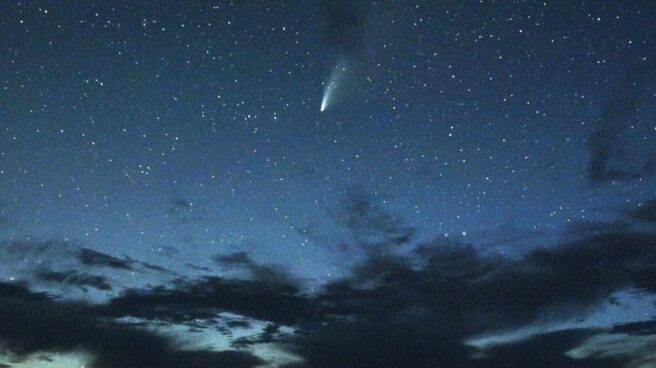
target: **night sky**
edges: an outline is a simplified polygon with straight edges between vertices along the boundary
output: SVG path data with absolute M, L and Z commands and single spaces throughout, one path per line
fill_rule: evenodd
M 649 1 L 254 1 L 0 1 L 0 368 L 236 367 L 602 367 L 648 368 L 656 366 L 656 20 L 656 3 Z

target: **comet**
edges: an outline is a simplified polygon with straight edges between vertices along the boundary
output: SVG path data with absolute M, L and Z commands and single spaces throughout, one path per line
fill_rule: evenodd
M 348 61 L 342 60 L 334 67 L 326 84 L 324 89 L 323 96 L 321 103 L 320 110 L 322 112 L 326 111 L 335 101 L 335 95 L 337 91 L 343 82 L 344 77 L 347 75 L 350 70 L 348 66 Z
M 329 83 L 326 87 L 324 91 L 324 94 L 321 103 L 320 111 L 323 112 L 325 111 L 331 101 L 331 97 L 335 88 L 335 83 Z

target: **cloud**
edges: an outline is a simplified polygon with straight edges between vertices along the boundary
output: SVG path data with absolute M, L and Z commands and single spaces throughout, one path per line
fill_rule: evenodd
M 167 217 L 173 220 L 176 225 L 184 225 L 189 223 L 201 221 L 202 217 L 198 216 L 195 212 L 196 207 L 195 207 L 194 203 L 181 197 L 176 197 L 178 198 L 172 200 L 170 204 L 167 208 Z
M 276 324 L 270 323 L 265 325 L 260 334 L 250 337 L 243 337 L 236 340 L 233 345 L 237 347 L 243 347 L 251 345 L 260 344 L 267 344 L 279 339 L 281 335 L 279 335 L 280 330 L 280 326 Z
M 644 87 L 654 75 L 656 64 L 653 58 L 632 66 L 628 71 L 621 75 L 618 85 L 611 94 L 595 122 L 594 129 L 588 140 L 588 147 L 590 158 L 587 169 L 588 178 L 594 183 L 602 183 L 614 180 L 630 180 L 642 178 L 652 175 L 656 172 L 656 151 L 649 149 L 643 152 L 637 148 L 641 145 L 632 144 L 629 135 L 629 127 L 635 125 L 638 110 L 644 102 Z
M 343 56 L 353 56 L 359 53 L 364 47 L 364 15 L 361 10 L 363 6 L 360 2 L 345 0 L 324 0 L 321 4 L 321 17 L 324 21 L 321 33 L 321 41 L 328 47 Z
M 186 267 L 193 270 L 199 271 L 210 272 L 212 271 L 209 267 L 201 266 L 196 265 L 191 263 L 185 263 L 185 267 Z
M 569 331 L 538 335 L 486 350 L 484 357 L 463 343 L 470 336 L 488 331 L 517 329 L 537 321 L 583 318 L 610 298 L 614 292 L 632 287 L 653 293 L 656 289 L 656 234 L 611 227 L 609 232 L 589 232 L 581 227 L 581 234 L 555 246 L 530 252 L 520 259 L 510 260 L 481 255 L 474 246 L 456 242 L 439 242 L 422 244 L 406 256 L 386 252 L 374 253 L 354 268 L 350 276 L 327 284 L 319 294 L 305 295 L 287 287 L 275 288 L 262 280 L 228 280 L 213 278 L 178 283 L 169 288 L 128 292 L 111 302 L 105 314 L 160 319 L 164 316 L 186 320 L 205 318 L 220 310 L 270 322 L 270 333 L 263 331 L 259 336 L 237 340 L 236 346 L 274 341 L 304 359 L 304 363 L 294 363 L 293 367 L 375 366 L 384 368 L 401 366 L 432 367 L 438 361 L 447 366 L 496 367 L 522 362 L 538 367 L 562 366 L 573 367 L 619 367 L 616 357 L 591 356 L 587 358 L 566 356 L 566 352 L 581 344 L 596 331 L 591 330 Z M 217 256 L 217 261 L 225 265 L 241 266 L 255 264 L 246 252 Z M 275 332 L 279 324 L 295 326 L 297 334 L 278 336 Z
M 93 356 L 92 367 L 217 367 L 221 366 L 252 367 L 263 361 L 245 352 L 200 350 L 182 351 L 179 343 L 133 324 L 119 322 L 132 319 L 165 327 L 180 326 L 192 330 L 215 329 L 231 337 L 234 347 L 243 348 L 273 344 L 303 360 L 288 364 L 288 368 L 352 366 L 359 367 L 434 367 L 438 361 L 444 367 L 496 367 L 517 365 L 537 367 L 616 367 L 643 361 L 653 338 L 656 333 L 653 325 L 627 325 L 606 332 L 590 328 L 531 334 L 480 350 L 466 343 L 474 336 L 482 336 L 500 331 L 519 332 L 533 324 L 584 319 L 623 290 L 640 290 L 642 295 L 656 294 L 656 232 L 643 230 L 628 223 L 581 223 L 573 225 L 559 243 L 530 251 L 511 259 L 492 255 L 461 241 L 439 239 L 417 244 L 413 236 L 414 232 L 401 218 L 385 211 L 362 191 L 348 192 L 336 216 L 357 246 L 365 250 L 365 258 L 341 279 L 327 283 L 314 293 L 308 295 L 280 268 L 255 262 L 248 253 L 238 252 L 214 257 L 219 266 L 243 269 L 252 277 L 245 280 L 207 276 L 197 279 L 177 279 L 165 285 L 126 289 L 105 304 L 94 305 L 59 301 L 48 295 L 31 292 L 25 284 L 0 284 L 0 327 L 0 344 L 21 357 L 37 352 L 84 352 Z M 78 252 L 71 248 L 75 260 L 78 253 L 87 255 L 80 263 L 89 267 L 125 269 L 140 263 L 87 250 Z M 80 276 L 81 270 L 43 272 L 40 277 L 81 287 L 94 283 Z M 586 349 L 600 333 L 612 336 L 600 342 L 608 354 L 588 354 Z M 253 327 L 253 320 L 261 321 L 256 334 L 247 337 L 230 331 Z M 219 315 L 234 316 L 220 321 Z
M 135 317 L 154 320 L 155 319 L 179 323 L 201 319 L 213 318 L 219 312 L 226 311 L 266 321 L 283 324 L 294 324 L 303 320 L 314 319 L 313 315 L 316 311 L 312 300 L 300 295 L 296 289 L 285 285 L 277 285 L 266 282 L 246 280 L 230 280 L 217 277 L 205 277 L 200 279 L 191 281 L 179 280 L 169 287 L 162 286 L 149 289 L 128 289 L 104 306 L 100 307 L 104 314 L 114 317 Z
M 652 223 L 656 223 L 656 199 L 651 199 L 635 208 L 628 211 L 630 217 L 634 219 L 639 221 Z
M 654 291 L 656 277 L 653 246 L 656 235 L 647 233 L 613 233 L 585 237 L 548 249 L 537 250 L 516 261 L 482 257 L 472 245 L 440 242 L 424 244 L 406 256 L 387 254 L 371 257 L 353 269 L 352 275 L 326 285 L 323 291 L 315 295 L 307 295 L 260 281 L 211 278 L 187 281 L 179 280 L 168 286 L 126 291 L 107 304 L 94 306 L 77 303 L 59 303 L 42 294 L 34 294 L 21 285 L 0 284 L 0 325 L 14 323 L 16 327 L 1 331 L 0 338 L 13 352 L 23 355 L 39 351 L 71 352 L 81 349 L 94 357 L 93 367 L 163 366 L 219 367 L 222 360 L 230 366 L 252 366 L 260 361 L 250 355 L 236 352 L 178 351 L 175 342 L 132 326 L 112 322 L 115 318 L 133 317 L 173 323 L 185 323 L 196 328 L 212 328 L 210 324 L 198 324 L 198 320 L 210 320 L 225 311 L 269 322 L 258 335 L 236 339 L 234 346 L 276 343 L 304 359 L 288 367 L 376 366 L 380 368 L 404 366 L 433 367 L 439 361 L 443 366 L 494 367 L 520 364 L 535 367 L 616 367 L 636 359 L 635 350 L 628 351 L 626 360 L 616 356 L 569 356 L 564 353 L 586 344 L 596 331 L 570 331 L 541 335 L 488 349 L 483 356 L 463 343 L 472 334 L 499 329 L 513 329 L 549 315 L 554 319 L 580 314 L 602 301 L 610 292 L 630 286 Z M 249 265 L 254 263 L 246 253 L 216 257 L 226 264 Z M 278 334 L 280 325 L 293 325 L 297 334 Z M 36 326 L 24 332 L 17 326 Z M 242 328 L 244 323 L 238 323 L 227 328 Z M 66 336 L 63 341 L 55 331 Z
M 129 271 L 140 269 L 142 271 L 149 270 L 174 275 L 175 273 L 161 266 L 145 262 L 135 260 L 128 257 L 119 258 L 97 251 L 86 248 L 78 248 L 77 257 L 83 265 L 89 266 L 100 267 Z
M 631 285 L 653 289 L 652 280 L 656 275 L 653 264 L 645 269 L 640 259 L 644 254 L 652 258 L 655 251 L 647 252 L 640 244 L 653 246 L 653 236 L 641 240 L 637 235 L 615 239 L 591 238 L 581 244 L 564 244 L 556 250 L 536 251 L 521 261 L 509 262 L 479 258 L 471 247 L 436 249 L 434 253 L 421 252 L 428 259 L 425 267 L 416 270 L 410 267 L 411 262 L 394 259 L 371 259 L 357 269 L 352 278 L 328 285 L 325 292 L 317 298 L 322 301 L 322 323 L 308 324 L 289 342 L 293 352 L 305 358 L 305 362 L 297 367 L 366 366 L 387 367 L 409 366 L 418 367 L 433 367 L 437 361 L 446 366 L 491 367 L 521 365 L 536 367 L 606 367 L 619 366 L 615 360 L 601 357 L 579 360 L 566 356 L 565 352 L 583 341 L 589 332 L 565 332 L 547 337 L 538 336 L 486 351 L 486 355 L 473 360 L 477 353 L 463 344 L 469 334 L 500 329 L 515 329 L 538 320 L 558 320 L 563 318 L 582 317 L 604 301 L 612 291 Z M 628 244 L 636 250 L 625 252 L 623 248 Z
M 220 255 L 215 257 L 215 261 L 220 264 L 227 265 L 244 265 L 254 263 L 250 257 L 247 252 L 241 251 L 240 252 L 236 252 L 226 255 Z
M 49 300 L 49 296 L 44 293 L 37 293 L 30 291 L 24 283 L 8 283 L 0 282 L 0 298 L 5 298 L 21 300 L 36 301 L 42 301 Z
M 49 270 L 42 270 L 37 273 L 36 276 L 39 280 L 58 283 L 65 285 L 75 286 L 84 291 L 89 287 L 95 288 L 99 290 L 110 291 L 112 287 L 107 278 L 103 276 L 95 275 L 91 275 L 86 273 L 82 273 L 71 270 L 60 272 Z
M 265 284 L 270 284 L 288 288 L 291 290 L 297 290 L 298 281 L 287 272 L 280 266 L 274 264 L 268 265 L 264 265 L 254 262 L 246 252 L 241 251 L 225 255 L 219 255 L 214 258 L 215 262 L 220 265 L 232 268 L 239 267 L 245 269 L 254 281 Z
M 45 289 L 64 298 L 81 298 L 99 300 L 111 297 L 110 291 L 121 289 L 126 282 L 138 285 L 145 280 L 169 279 L 179 275 L 160 266 L 124 257 L 120 258 L 68 242 L 50 239 L 45 241 L 33 240 L 12 240 L 0 242 L 0 276 L 8 280 L 20 280 L 31 287 L 41 290 Z M 120 277 L 123 272 L 133 274 L 137 272 L 147 277 L 137 279 L 133 278 L 127 279 Z
M 373 201 L 364 189 L 360 187 L 355 187 L 348 190 L 340 203 L 341 209 L 333 213 L 336 222 L 347 229 L 356 245 L 367 252 L 379 254 L 388 251 L 390 247 L 403 245 L 412 241 L 416 231 L 413 227 L 407 226 L 399 215 L 390 214 Z
M 438 361 L 441 366 L 494 367 L 519 365 L 537 367 L 619 367 L 638 359 L 637 352 L 628 350 L 626 355 L 574 357 L 565 354 L 599 331 L 588 329 L 570 330 L 534 335 L 486 350 L 484 355 L 464 344 L 469 336 L 489 331 L 520 329 L 536 321 L 551 322 L 584 318 L 608 300 L 615 291 L 636 288 L 653 295 L 656 288 L 656 233 L 632 231 L 631 227 L 597 223 L 593 232 L 588 226 L 573 226 L 562 243 L 535 250 L 516 260 L 485 256 L 470 244 L 439 241 L 422 244 L 406 256 L 386 252 L 370 253 L 368 258 L 354 268 L 351 276 L 329 284 L 313 300 L 320 310 L 320 321 L 305 321 L 300 325 L 298 334 L 286 341 L 291 351 L 306 360 L 292 367 L 332 367 L 336 366 L 385 367 L 411 366 L 416 367 L 434 367 Z M 349 211 L 355 216 L 359 211 Z
M 133 270 L 133 264 L 130 260 L 122 259 L 117 258 L 91 249 L 86 248 L 82 248 L 76 256 L 80 262 L 84 265 L 88 266 L 105 267 L 116 269 L 129 270 Z
M 579 344 L 595 331 L 582 330 L 567 330 L 543 334 L 512 344 L 497 346 L 478 359 L 474 360 L 471 366 L 484 368 L 491 367 L 526 366 L 538 368 L 560 367 L 575 368 L 617 368 L 624 367 L 625 359 L 616 359 L 612 357 L 597 357 L 593 359 L 576 359 L 566 354 L 571 347 Z
M 217 367 L 254 367 L 261 363 L 260 359 L 248 353 L 233 351 L 184 351 L 176 349 L 174 341 L 133 326 L 113 323 L 99 316 L 92 306 L 81 303 L 65 303 L 57 302 L 37 296 L 31 296 L 29 291 L 20 286 L 0 284 L 0 290 L 13 290 L 12 292 L 0 294 L 0 339 L 4 349 L 19 357 L 26 357 L 34 353 L 47 352 L 81 352 L 90 354 L 92 359 L 88 366 L 93 368 L 170 367 L 196 367 L 200 368 Z
M 656 327 L 656 322 L 651 321 L 642 323 L 619 326 L 610 331 L 602 331 L 589 337 L 573 348 L 567 351 L 566 355 L 575 359 L 586 359 L 590 358 L 601 359 L 629 360 L 623 366 L 627 368 L 648 368 L 656 366 Z
M 48 266 L 52 268 L 65 264 L 88 268 L 104 268 L 122 271 L 133 271 L 146 269 L 169 273 L 171 272 L 159 266 L 130 259 L 126 257 L 120 258 L 95 250 L 79 246 L 70 242 L 53 239 L 45 240 L 11 240 L 0 242 L 0 261 L 13 266 L 17 262 L 28 266 L 41 267 Z

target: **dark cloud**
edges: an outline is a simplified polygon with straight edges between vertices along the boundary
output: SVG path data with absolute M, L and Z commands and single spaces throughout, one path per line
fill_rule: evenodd
M 76 256 L 81 263 L 86 266 L 105 267 L 116 269 L 129 270 L 133 270 L 133 265 L 131 261 L 114 257 L 91 249 L 86 248 L 82 248 Z
M 125 271 L 133 271 L 141 269 L 170 273 L 170 271 L 156 265 L 131 259 L 127 257 L 120 258 L 98 251 L 88 248 L 82 247 L 66 241 L 61 241 L 54 239 L 49 239 L 44 241 L 26 240 L 11 240 L 0 243 L 0 261 L 9 262 L 14 262 L 19 259 L 38 260 L 37 264 L 40 265 L 46 264 L 55 266 L 65 262 L 75 261 L 81 266 L 91 268 L 106 268 Z
M 640 107 L 645 101 L 644 94 L 645 86 L 652 81 L 656 67 L 653 58 L 648 61 L 642 61 L 632 66 L 628 71 L 621 75 L 617 87 L 611 94 L 603 109 L 595 121 L 594 130 L 588 140 L 588 146 L 590 157 L 587 169 L 588 177 L 593 183 L 602 183 L 614 180 L 626 180 L 637 179 L 652 175 L 656 172 L 656 152 L 652 149 L 645 152 L 637 153 L 630 140 L 626 137 L 630 127 L 636 123 L 636 115 Z
M 321 40 L 325 45 L 339 54 L 346 56 L 356 56 L 364 47 L 365 17 L 362 10 L 364 5 L 360 2 L 348 0 L 324 0 L 321 4 L 320 18 L 324 21 L 321 31 Z
M 280 326 L 276 324 L 268 323 L 263 329 L 260 333 L 254 336 L 250 337 L 243 337 L 236 340 L 232 343 L 233 346 L 238 347 L 243 347 L 256 344 L 264 344 L 273 342 L 280 339 L 279 334 L 280 330 Z
M 511 330 L 539 321 L 553 321 L 583 317 L 610 297 L 614 292 L 628 288 L 638 288 L 652 293 L 656 290 L 656 233 L 631 231 L 629 226 L 604 223 L 571 227 L 564 243 L 530 252 L 517 261 L 484 255 L 471 245 L 441 240 L 420 245 L 408 257 L 388 253 L 372 254 L 362 263 L 355 267 L 351 276 L 327 285 L 314 301 L 320 309 L 321 321 L 305 321 L 297 335 L 288 341 L 291 350 L 306 359 L 294 367 L 324 367 L 347 366 L 372 367 L 432 367 L 438 364 L 448 367 L 502 367 L 515 365 L 542 367 L 619 367 L 632 359 L 630 353 L 622 358 L 596 357 L 575 359 L 565 354 L 595 332 L 591 330 L 563 331 L 509 343 L 486 351 L 484 357 L 462 343 L 467 337 L 488 331 Z
M 195 214 L 195 208 L 193 202 L 179 197 L 179 198 L 172 200 L 167 210 L 167 216 L 171 219 L 178 225 L 184 225 L 193 222 L 197 222 L 203 219 Z
M 489 350 L 482 356 L 476 356 L 474 351 L 463 346 L 460 340 L 439 332 L 439 325 L 418 326 L 401 322 L 391 322 L 383 320 L 371 320 L 366 323 L 336 324 L 320 332 L 302 337 L 296 343 L 294 351 L 306 358 L 305 362 L 291 365 L 286 368 L 359 367 L 377 367 L 382 368 L 405 367 L 457 367 L 480 368 L 525 367 L 550 368 L 555 367 L 580 368 L 614 368 L 625 367 L 626 360 L 622 360 L 605 357 L 592 359 L 575 359 L 566 355 L 567 351 L 581 342 L 585 337 L 590 336 L 591 331 L 566 331 L 541 335 L 522 341 L 497 347 Z
M 385 212 L 361 191 L 347 193 L 341 215 L 344 225 L 359 245 L 380 252 L 369 251 L 365 260 L 352 269 L 351 276 L 326 284 L 319 294 L 304 295 L 284 282 L 277 284 L 266 281 L 279 276 L 263 273 L 251 280 L 229 280 L 214 278 L 179 282 L 168 288 L 129 291 L 109 304 L 106 315 L 167 319 L 178 322 L 195 318 L 208 318 L 220 310 L 271 322 L 268 332 L 235 341 L 235 347 L 267 342 L 278 342 L 306 360 L 299 367 L 357 366 L 362 367 L 433 367 L 437 361 L 446 366 L 497 367 L 516 362 L 528 363 L 541 351 L 544 358 L 533 366 L 612 367 L 618 362 L 607 359 L 574 359 L 564 354 L 592 332 L 564 332 L 560 335 L 542 336 L 486 351 L 485 356 L 472 360 L 477 352 L 462 343 L 468 337 L 490 331 L 515 329 L 539 321 L 583 318 L 619 290 L 638 288 L 650 294 L 656 291 L 656 233 L 635 231 L 626 224 L 600 223 L 572 225 L 562 243 L 526 253 L 522 258 L 513 260 L 485 255 L 472 245 L 442 239 L 412 247 L 411 242 L 398 241 L 399 234 L 413 234 L 399 218 Z M 262 268 L 245 251 L 215 257 L 215 261 L 225 267 Z M 296 335 L 287 337 L 276 334 L 279 324 L 292 325 L 298 330 Z M 399 246 L 413 251 L 402 255 L 387 250 Z
M 297 288 L 298 281 L 294 278 L 280 266 L 274 264 L 272 265 L 264 265 L 254 262 L 248 254 L 248 253 L 242 251 L 226 255 L 220 255 L 215 257 L 214 259 L 219 265 L 233 268 L 237 267 L 245 269 L 254 281 L 260 283 L 276 285 L 289 288 L 293 290 Z
M 629 216 L 634 219 L 639 221 L 652 223 L 656 223 L 656 199 L 652 199 L 640 205 L 640 206 L 629 211 Z
M 21 258 L 25 259 L 33 257 L 39 257 L 53 250 L 59 250 L 59 249 L 67 251 L 73 247 L 68 243 L 55 240 L 38 241 L 26 240 L 3 240 L 0 244 L 0 260 L 15 260 Z
M 333 214 L 336 221 L 347 229 L 356 245 L 368 252 L 381 253 L 386 252 L 388 247 L 402 245 L 410 242 L 415 234 L 415 229 L 405 224 L 399 215 L 393 215 L 387 212 L 371 199 L 367 192 L 362 187 L 356 187 L 348 190 L 340 203 L 342 208 Z
M 119 258 L 87 248 L 80 248 L 76 255 L 77 259 L 85 266 L 100 267 L 105 267 L 113 269 L 129 271 L 133 271 L 138 268 L 135 266 L 140 266 L 147 270 L 162 272 L 163 273 L 176 274 L 160 266 L 145 262 L 137 261 L 127 257 L 123 258 Z
M 100 290 L 109 291 L 113 289 L 106 277 L 97 275 L 91 275 L 86 273 L 82 273 L 71 270 L 61 272 L 49 270 L 41 270 L 36 275 L 37 279 L 48 282 L 59 283 L 65 285 L 75 286 L 86 292 L 90 286 L 91 287 Z
M 180 251 L 177 247 L 166 245 L 159 245 L 157 246 L 153 246 L 151 249 L 156 252 L 160 255 L 166 257 L 172 257 L 177 256 L 180 252 Z
M 656 366 L 656 332 L 654 328 L 654 321 L 641 322 L 617 325 L 610 329 L 596 330 L 583 330 L 573 331 L 577 333 L 587 333 L 586 339 L 580 342 L 566 353 L 570 357 L 585 361 L 604 361 L 616 364 L 608 366 L 621 366 L 626 368 L 651 367 Z
M 156 272 L 177 278 L 177 274 L 157 265 L 131 259 L 127 257 L 119 258 L 88 248 L 84 248 L 72 243 L 50 239 L 45 241 L 31 240 L 11 240 L 0 243 L 0 269 L 6 270 L 5 275 L 15 280 L 20 280 L 32 286 L 46 287 L 61 286 L 57 289 L 62 298 L 74 291 L 71 287 L 87 292 L 91 289 L 104 292 L 112 291 L 120 287 L 118 275 L 123 272 L 138 272 L 152 278 Z
M 158 287 L 147 290 L 130 289 L 111 301 L 108 305 L 102 307 L 103 313 L 116 317 L 130 316 L 151 319 L 166 320 L 182 324 L 188 320 L 213 318 L 218 312 L 225 311 L 282 324 L 295 324 L 301 321 L 315 318 L 316 308 L 312 300 L 299 294 L 297 289 L 286 285 L 277 285 L 262 281 L 240 280 L 228 280 L 216 277 L 208 277 L 192 281 L 180 280 L 170 287 Z
M 223 265 L 244 265 L 253 263 L 251 258 L 247 252 L 241 251 L 240 252 L 236 252 L 226 255 L 220 255 L 215 257 L 216 262 Z
M 417 251 L 426 264 L 421 269 L 413 268 L 411 260 L 398 257 L 373 258 L 356 268 L 352 277 L 327 286 L 325 292 L 317 298 L 321 300 L 323 323 L 309 324 L 290 342 L 294 351 L 308 360 L 299 367 L 365 366 L 387 367 L 409 366 L 418 367 L 432 367 L 439 361 L 443 366 L 496 367 L 527 364 L 531 366 L 604 367 L 619 366 L 617 361 L 606 359 L 576 360 L 565 355 L 566 351 L 574 347 L 587 333 L 564 332 L 560 335 L 544 337 L 488 351 L 486 356 L 471 361 L 474 352 L 461 343 L 469 336 L 487 331 L 514 329 L 541 320 L 582 317 L 605 300 L 615 291 L 633 287 L 656 292 L 656 234 L 615 233 L 588 237 L 583 240 L 562 244 L 556 248 L 538 250 L 518 261 L 481 258 L 473 247 L 462 244 L 432 248 L 428 244 Z
M 388 315 L 375 315 L 365 318 L 359 318 L 353 321 L 336 321 L 304 332 L 294 339 L 291 350 L 305 359 L 303 363 L 293 365 L 293 367 L 378 367 L 382 368 L 393 367 L 452 367 L 463 366 L 469 361 L 468 353 L 454 335 L 432 320 L 424 321 L 412 318 L 406 320 L 398 319 L 390 319 Z M 420 322 L 431 322 L 426 324 Z
M 208 267 L 201 266 L 195 265 L 191 263 L 185 263 L 185 267 L 189 268 L 190 269 L 200 271 L 211 272 L 211 269 Z
M 34 301 L 43 301 L 51 299 L 47 294 L 43 293 L 37 293 L 30 291 L 24 283 L 8 283 L 0 282 L 0 298 Z
M 500 246 L 513 246 L 513 249 L 520 247 L 526 242 L 531 242 L 542 238 L 548 235 L 544 230 L 530 229 L 524 229 L 511 222 L 507 222 L 496 228 L 476 231 L 468 232 L 467 239 L 476 239 L 478 244 L 480 244 L 479 248 L 486 249 L 496 249 Z
M 547 368 L 556 367 L 579 368 L 626 368 L 626 359 L 618 359 L 610 357 L 597 357 L 593 359 L 576 359 L 567 355 L 568 351 L 579 344 L 587 337 L 591 336 L 596 331 L 580 329 L 582 330 L 568 330 L 542 334 L 516 343 L 501 345 L 488 350 L 483 358 L 472 360 L 467 366 L 472 368 L 505 367 L 524 367 Z
M 366 254 L 379 254 L 389 252 L 393 252 L 395 248 L 412 243 L 415 237 L 416 229 L 405 224 L 402 216 L 391 214 L 371 197 L 368 191 L 362 185 L 347 189 L 336 207 L 327 206 L 323 208 L 334 225 L 339 228 L 337 232 L 334 226 L 323 230 L 313 225 L 292 225 L 293 229 L 302 237 L 309 239 L 327 249 L 341 253 L 352 258 L 354 251 L 358 252 L 362 251 Z
M 632 335 L 656 335 L 656 319 L 651 321 L 638 322 L 620 325 L 614 326 L 612 330 L 614 332 L 631 334 Z
M 568 224 L 563 235 L 569 238 L 573 238 L 591 236 L 612 233 L 621 233 L 630 231 L 631 227 L 631 224 L 623 220 L 616 220 L 612 222 L 600 221 L 586 221 L 576 220 Z
M 386 253 L 371 257 L 353 269 L 352 276 L 327 284 L 320 294 L 309 296 L 284 288 L 274 288 L 262 281 L 241 281 L 210 278 L 189 282 L 180 282 L 172 287 L 128 292 L 111 302 L 104 314 L 109 315 L 161 319 L 171 316 L 176 322 L 198 318 L 208 318 L 221 310 L 271 322 L 270 329 L 256 336 L 237 340 L 234 345 L 243 346 L 271 341 L 280 343 L 306 360 L 297 367 L 373 366 L 380 367 L 433 367 L 437 361 L 445 366 L 492 367 L 506 366 L 513 362 L 531 362 L 540 351 L 544 359 L 532 366 L 603 367 L 617 366 L 618 362 L 610 359 L 574 359 L 564 354 L 591 332 L 571 332 L 535 338 L 486 351 L 485 356 L 472 360 L 477 353 L 462 343 L 469 336 L 489 331 L 514 329 L 541 320 L 582 317 L 617 291 L 633 287 L 649 292 L 656 292 L 656 234 L 636 232 L 606 232 L 592 235 L 587 233 L 552 248 L 534 250 L 518 261 L 481 256 L 473 246 L 454 242 L 446 245 L 442 242 L 423 244 L 407 257 Z M 216 257 L 227 264 L 247 265 L 253 262 L 246 253 Z M 294 325 L 299 333 L 285 338 L 276 334 L 278 324 Z
M 465 344 L 470 338 L 500 331 L 513 331 L 539 321 L 545 323 L 584 318 L 620 290 L 637 289 L 644 295 L 656 294 L 656 233 L 637 230 L 626 223 L 578 223 L 570 227 L 562 242 L 525 253 L 521 258 L 508 259 L 490 255 L 463 241 L 441 239 L 413 245 L 411 229 L 397 216 L 387 213 L 361 192 L 348 193 L 340 217 L 357 244 L 367 250 L 365 260 L 357 264 L 348 276 L 326 284 L 316 293 L 305 295 L 286 273 L 274 267 L 256 263 L 245 251 L 214 257 L 221 267 L 232 267 L 248 271 L 252 279 L 244 280 L 207 277 L 194 280 L 178 279 L 168 285 L 126 290 L 103 306 L 58 302 L 43 294 L 31 293 L 23 284 L 0 284 L 0 327 L 0 343 L 21 356 L 40 351 L 89 351 L 95 358 L 94 367 L 254 366 L 260 362 L 256 357 L 238 352 L 180 351 L 169 340 L 133 325 L 115 323 L 116 318 L 131 317 L 165 325 L 182 324 L 195 331 L 213 327 L 231 337 L 231 329 L 251 327 L 250 318 L 267 322 L 258 334 L 233 340 L 234 348 L 274 342 L 304 359 L 290 367 L 436 367 L 503 367 L 516 365 L 538 367 L 616 367 L 640 359 L 645 343 L 624 354 L 612 344 L 613 339 L 655 335 L 653 322 L 620 326 L 604 333 L 612 334 L 605 345 L 613 355 L 590 354 L 586 351 L 601 331 L 590 329 L 560 331 L 499 343 L 484 350 Z M 121 259 L 89 252 L 94 265 L 114 264 Z M 76 272 L 49 275 L 52 280 L 64 282 Z M 281 325 L 294 327 L 296 334 L 281 333 Z M 223 312 L 238 316 L 223 320 L 216 317 Z M 578 347 L 584 352 L 575 357 L 569 351 Z
M 144 269 L 166 273 L 174 275 L 175 273 L 163 267 L 153 264 L 145 262 L 130 260 L 129 258 L 127 259 L 131 261 L 141 265 Z
M 656 276 L 656 234 L 624 232 L 595 235 L 562 244 L 553 249 L 543 249 L 532 252 L 526 258 L 495 270 L 481 280 L 477 280 L 469 289 L 475 302 L 489 307 L 500 321 L 509 320 L 513 323 L 526 323 L 551 312 L 557 314 L 582 314 L 609 296 L 615 291 L 631 287 L 636 287 L 654 291 Z
M 93 307 L 79 303 L 60 303 L 38 297 L 25 297 L 28 292 L 24 289 L 17 298 L 0 293 L 0 340 L 4 349 L 19 357 L 25 357 L 31 354 L 43 352 L 82 352 L 90 354 L 93 358 L 88 367 L 96 368 L 167 367 L 256 367 L 262 360 L 247 353 L 234 351 L 215 352 L 211 351 L 183 351 L 176 348 L 172 340 L 130 325 L 112 323 L 98 315 Z M 12 289 L 11 285 L 0 284 L 0 289 Z
M 247 328 L 251 326 L 250 322 L 242 320 L 232 320 L 227 322 L 226 321 L 226 325 L 229 327 L 234 328 Z
M 190 202 L 186 200 L 181 199 L 177 199 L 172 201 L 172 208 L 179 209 L 188 210 L 192 208 L 193 206 L 194 205 Z

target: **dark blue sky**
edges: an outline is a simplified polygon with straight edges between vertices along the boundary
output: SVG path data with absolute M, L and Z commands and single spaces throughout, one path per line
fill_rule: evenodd
M 71 2 L 8 1 L 0 5 L 0 235 L 3 242 L 62 240 L 115 257 L 162 266 L 188 278 L 201 275 L 216 264 L 214 256 L 246 251 L 253 262 L 277 263 L 314 288 L 325 280 L 349 275 L 352 266 L 371 255 L 351 244 L 353 233 L 342 217 L 345 202 L 354 189 L 396 220 L 414 227 L 412 246 L 443 237 L 473 245 L 484 252 L 518 258 L 536 246 L 553 247 L 574 230 L 622 221 L 656 196 L 655 31 L 656 7 L 648 1 L 584 2 L 548 1 L 478 2 L 468 1 L 239 1 Z M 632 229 L 652 229 L 650 224 L 629 221 Z M 0 276 L 15 279 L 17 270 L 8 267 Z M 140 282 L 157 282 L 161 277 L 145 275 Z M 117 281 L 135 276 L 115 275 Z

